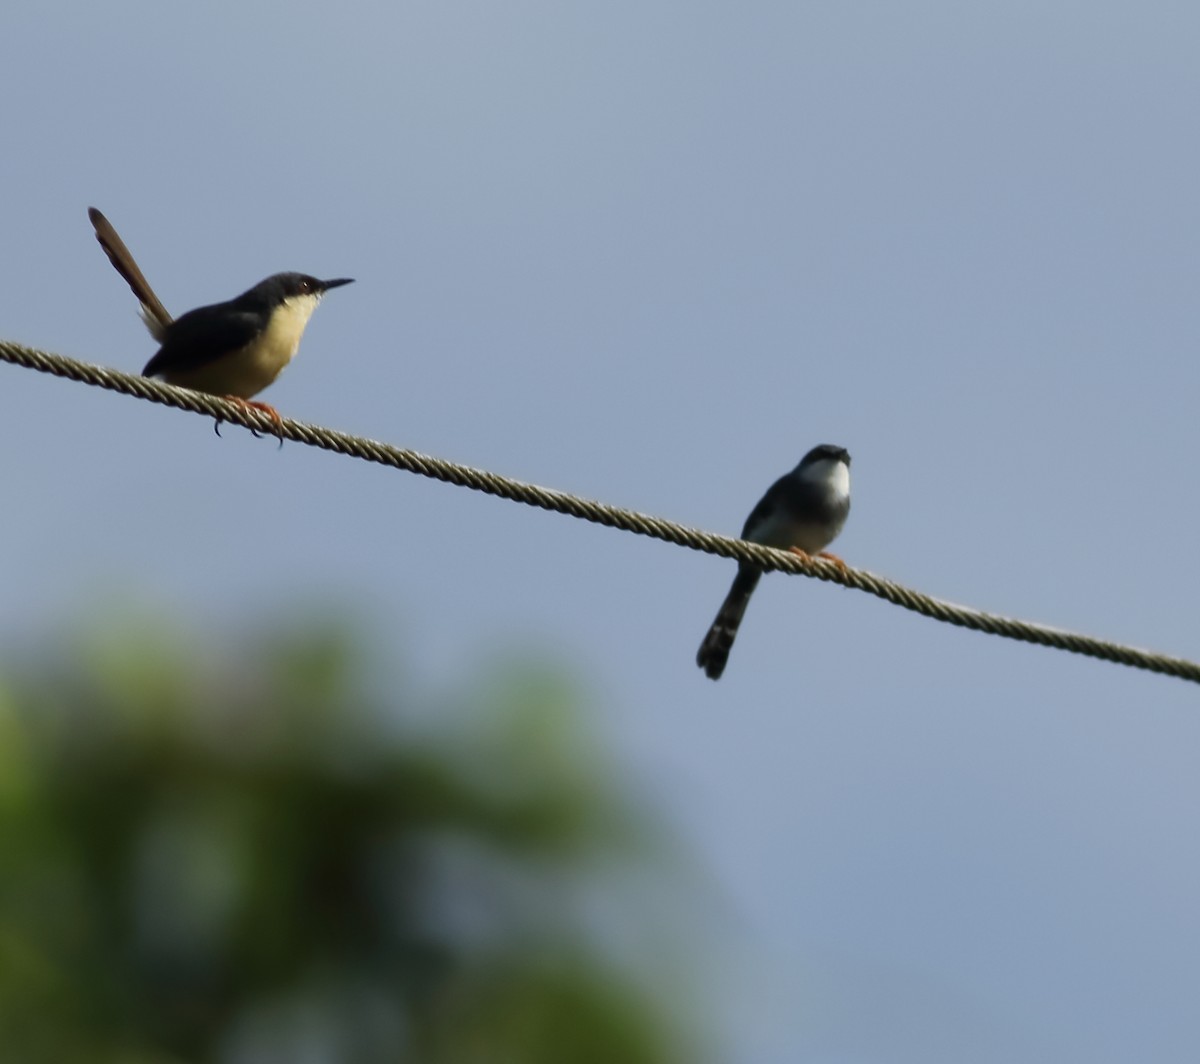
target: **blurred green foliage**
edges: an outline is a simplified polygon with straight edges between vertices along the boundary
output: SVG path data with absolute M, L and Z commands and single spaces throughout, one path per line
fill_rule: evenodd
M 110 627 L 5 672 L 0 681 L 0 1061 L 142 1063 L 175 1061 L 270 1062 L 658 1062 L 682 1058 L 674 1004 L 653 975 L 613 949 L 588 913 L 587 894 L 655 862 L 656 835 L 625 801 L 621 776 L 580 729 L 576 692 L 559 676 L 533 668 L 476 679 L 470 693 L 421 705 L 399 686 L 374 696 L 366 679 L 378 676 L 350 631 L 328 624 L 253 637 L 222 653 L 160 626 Z

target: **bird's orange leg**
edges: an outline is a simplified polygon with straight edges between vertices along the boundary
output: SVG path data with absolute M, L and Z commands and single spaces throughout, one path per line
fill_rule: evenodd
M 823 551 L 818 553 L 817 557 L 831 562 L 837 566 L 842 572 L 848 572 L 849 568 L 843 559 L 829 552 Z
M 847 572 L 849 568 L 845 562 L 839 557 L 829 552 L 824 551 L 818 552 L 815 556 L 799 547 L 794 546 L 787 549 L 792 553 L 808 561 L 813 561 L 816 559 L 822 559 L 830 562 L 836 565 L 842 572 Z
M 274 407 L 264 402 L 245 399 L 241 397 L 230 395 L 226 395 L 221 397 L 239 406 L 248 409 L 256 410 L 267 415 L 276 423 L 279 428 L 278 436 L 281 448 L 283 442 L 282 427 L 282 417 Z M 213 428 L 219 437 L 219 426 L 222 421 L 218 418 Z M 258 437 L 258 432 L 251 427 L 252 436 Z

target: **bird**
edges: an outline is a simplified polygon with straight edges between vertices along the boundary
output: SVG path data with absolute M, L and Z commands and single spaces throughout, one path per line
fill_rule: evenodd
M 823 443 L 811 449 L 794 469 L 778 479 L 766 492 L 745 521 L 741 538 L 750 542 L 791 551 L 805 557 L 819 556 L 845 569 L 845 561 L 824 549 L 840 534 L 850 510 L 850 455 L 844 447 Z M 750 563 L 741 561 L 731 588 L 698 650 L 696 661 L 710 679 L 720 679 L 742 618 L 763 571 Z
M 97 208 L 89 207 L 88 214 L 101 247 L 141 304 L 141 317 L 160 348 L 141 371 L 143 376 L 160 378 L 168 383 L 225 398 L 247 408 L 260 410 L 281 426 L 283 420 L 273 406 L 251 398 L 269 386 L 296 354 L 307 322 L 326 291 L 351 283 L 353 279 L 320 280 L 304 273 L 288 272 L 273 274 L 231 300 L 194 309 L 174 319 L 154 292 L 109 220 Z

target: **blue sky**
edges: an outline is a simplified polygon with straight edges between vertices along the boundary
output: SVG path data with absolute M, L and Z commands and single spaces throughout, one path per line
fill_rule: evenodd
M 724 532 L 736 532 L 761 492 L 816 442 L 841 443 L 854 455 L 854 510 L 836 549 L 851 562 L 952 600 L 1196 658 L 1195 554 L 1200 238 L 1199 9 L 1180 3 L 642 3 L 12 4 L 0 18 L 5 337 L 136 372 L 155 350 L 86 223 L 90 203 L 106 211 L 172 311 L 229 297 L 277 269 L 358 278 L 320 307 L 295 363 L 263 397 L 287 414 Z M 600 722 L 707 866 L 721 898 L 712 981 L 733 1059 L 748 1062 L 1194 1060 L 1200 1051 L 1194 989 L 1200 979 L 1200 861 L 1195 840 L 1200 702 L 1186 684 L 944 627 L 831 585 L 773 576 L 761 584 L 721 683 L 705 681 L 692 657 L 733 575 L 730 563 L 239 432 L 215 440 L 207 421 L 0 365 L 6 517 L 0 525 L 0 629 L 12 639 L 69 626 L 79 614 L 144 600 L 217 632 L 308 602 L 350 603 L 405 670 L 436 686 L 507 653 L 551 652 L 587 678 Z

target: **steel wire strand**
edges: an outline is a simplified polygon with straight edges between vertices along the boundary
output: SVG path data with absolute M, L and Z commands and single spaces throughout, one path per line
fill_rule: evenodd
M 354 435 L 285 418 L 278 423 L 265 414 L 218 397 L 0 340 L 0 360 L 210 417 L 284 439 L 392 467 L 514 501 L 735 560 L 752 562 L 764 570 L 801 574 L 863 591 L 893 604 L 941 622 L 1010 639 L 1032 643 L 1200 683 L 1200 663 L 1015 618 L 996 615 L 942 600 L 857 568 L 844 569 L 828 561 L 804 559 L 795 554 L 684 526 L 675 522 L 525 482 Z

